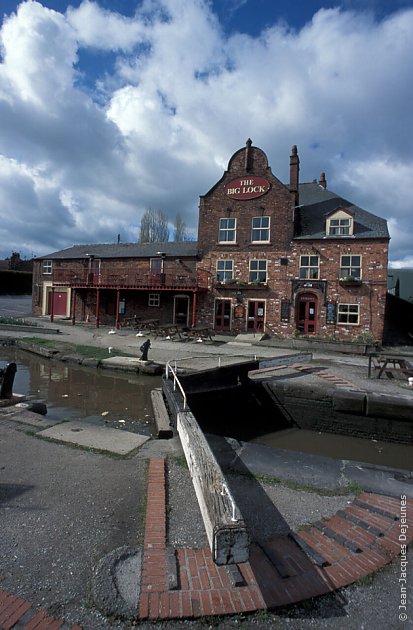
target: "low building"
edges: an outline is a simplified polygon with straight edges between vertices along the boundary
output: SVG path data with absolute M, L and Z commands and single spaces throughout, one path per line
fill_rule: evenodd
M 193 242 L 145 244 L 103 244 L 79 245 L 35 259 L 33 283 L 33 313 L 40 315 L 50 315 L 52 320 L 56 317 L 70 318 L 73 323 L 77 321 L 116 326 L 129 322 L 136 317 L 145 320 L 156 320 L 161 323 L 176 323 L 183 326 L 194 326 L 197 295 L 207 290 L 207 277 L 197 270 L 197 243 Z
M 209 327 L 216 332 L 235 334 L 247 332 L 283 337 L 314 335 L 341 340 L 372 338 L 381 343 L 385 316 L 389 235 L 386 221 L 328 190 L 325 175 L 309 183 L 299 183 L 299 158 L 295 145 L 290 155 L 290 181 L 285 185 L 273 175 L 266 154 L 248 140 L 245 147 L 234 153 L 222 178 L 200 199 L 198 242 L 78 246 L 35 260 L 33 307 L 38 314 L 62 315 L 76 320 L 117 325 L 126 317 L 158 314 L 158 319 L 180 325 Z

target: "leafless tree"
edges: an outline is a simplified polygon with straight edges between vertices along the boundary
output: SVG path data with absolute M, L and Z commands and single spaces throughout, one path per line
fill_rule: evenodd
M 143 215 L 141 221 L 139 243 L 167 242 L 169 239 L 169 235 L 168 220 L 166 214 L 160 210 L 153 210 L 152 208 L 148 208 Z

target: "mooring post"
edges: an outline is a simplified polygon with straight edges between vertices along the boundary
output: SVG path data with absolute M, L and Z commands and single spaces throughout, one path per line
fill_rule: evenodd
M 13 395 L 13 388 L 14 380 L 17 369 L 16 363 L 11 362 L 5 368 L 0 370 L 1 389 L 0 392 L 0 399 L 11 399 Z

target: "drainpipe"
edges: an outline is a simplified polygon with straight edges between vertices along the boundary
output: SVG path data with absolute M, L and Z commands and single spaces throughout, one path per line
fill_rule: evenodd
M 197 299 L 197 295 L 196 290 L 193 295 L 193 300 L 192 319 L 192 327 L 193 329 L 196 325 L 196 311 Z

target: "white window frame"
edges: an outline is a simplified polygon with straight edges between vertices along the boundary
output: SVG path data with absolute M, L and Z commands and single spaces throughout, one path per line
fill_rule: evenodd
M 218 259 L 216 262 L 216 277 L 217 281 L 224 283 L 233 280 L 233 275 L 234 267 L 232 259 Z M 220 266 L 223 268 L 219 269 L 219 267 Z
M 340 279 L 348 279 L 346 278 L 351 277 L 357 280 L 361 280 L 362 274 L 362 256 L 358 254 L 342 254 L 340 257 Z M 349 258 L 349 264 L 344 264 L 343 258 Z M 359 264 L 357 265 L 353 263 L 358 262 L 352 259 L 359 259 Z
M 251 243 L 270 243 L 270 216 L 260 216 L 252 218 L 251 237 Z M 254 232 L 258 234 L 259 238 L 254 238 Z
M 337 306 L 337 325 L 346 325 L 355 326 L 360 325 L 360 304 L 340 303 Z M 352 318 L 354 320 L 355 316 L 357 319 L 357 321 L 351 321 Z M 345 321 L 341 320 L 339 319 L 344 317 Z
M 219 218 L 219 228 L 218 241 L 221 243 L 236 243 L 236 222 L 237 222 L 236 218 L 230 217 L 225 218 Z M 230 223 L 233 227 L 228 227 Z
M 249 262 L 249 283 L 266 283 L 268 279 L 268 259 L 251 259 Z
M 50 259 L 46 259 L 48 260 L 43 260 L 42 267 L 42 273 L 46 275 L 51 275 L 53 270 L 53 261 Z
M 320 277 L 320 255 L 305 254 L 307 255 L 301 255 L 300 259 L 299 278 L 307 280 L 318 280 Z M 315 275 L 313 274 L 315 269 Z M 307 261 L 304 259 L 308 259 Z
M 148 306 L 151 307 L 160 307 L 160 293 L 149 293 L 148 298 Z
M 340 237 L 353 236 L 354 232 L 354 221 L 353 217 L 347 212 L 343 210 L 338 210 L 334 214 L 327 218 L 326 225 L 326 235 L 332 237 Z

